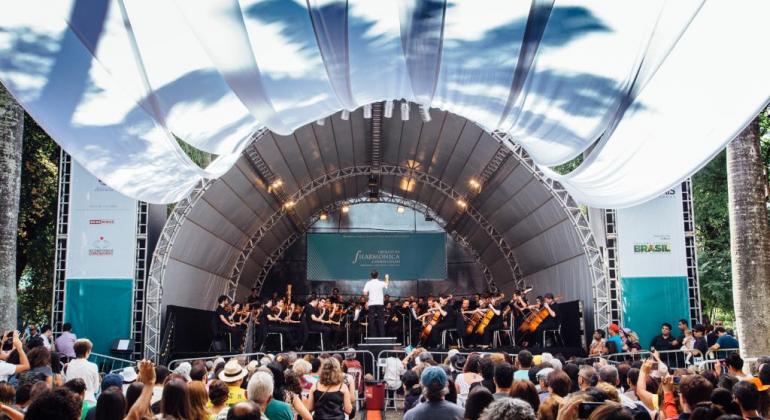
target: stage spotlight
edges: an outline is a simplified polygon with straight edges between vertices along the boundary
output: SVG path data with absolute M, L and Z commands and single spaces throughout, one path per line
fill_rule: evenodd
M 343 213 L 347 214 L 350 210 L 350 206 L 347 204 L 346 204 L 341 207 L 342 214 Z
M 328 217 L 326 213 L 324 212 L 322 212 L 321 214 L 320 212 L 319 219 L 322 221 L 326 221 Z
M 429 111 L 429 107 L 426 105 L 420 105 L 419 110 L 420 108 L 420 112 L 423 122 L 430 122 L 431 120 L 430 112 Z
M 402 121 L 408 121 L 410 116 L 410 107 L 409 102 L 405 101 L 401 103 L 401 117 Z
M 366 119 L 371 119 L 372 115 L 372 105 L 370 104 L 365 104 L 363 108 L 363 117 Z
M 397 211 L 399 214 L 403 214 L 405 212 L 405 208 L 403 206 L 399 206 L 397 207 Z
M 342 110 L 341 114 L 340 116 L 342 120 L 349 120 L 349 118 L 350 114 L 348 110 Z
M 463 209 L 467 208 L 467 203 L 464 199 L 460 198 L 461 199 L 457 199 L 456 202 L 457 206 Z
M 288 210 L 294 207 L 296 203 L 293 201 L 291 200 L 284 202 L 283 206 L 285 210 Z
M 473 178 L 472 177 L 469 181 L 469 185 L 474 189 L 479 191 L 481 190 L 481 186 L 480 182 Z
M 320 126 L 324 126 L 325 124 L 325 119 L 318 119 L 317 121 L 316 119 L 316 124 Z
M 394 103 L 392 100 L 389 100 L 385 102 L 384 111 L 384 117 L 387 118 L 391 118 L 393 113 Z
M 279 178 L 280 179 L 275 179 L 268 187 L 268 192 L 272 192 L 280 188 L 283 184 L 282 180 Z

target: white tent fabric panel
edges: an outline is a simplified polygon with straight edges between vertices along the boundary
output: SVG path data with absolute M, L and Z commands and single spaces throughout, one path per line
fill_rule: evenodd
M 525 239 L 525 242 L 510 244 L 514 248 L 514 252 L 524 273 L 532 273 L 546 268 L 550 265 L 554 265 L 567 260 L 578 254 L 583 254 L 584 251 L 577 252 L 575 246 L 562 246 L 565 244 L 575 244 L 580 242 L 575 230 L 568 219 L 558 224 L 548 228 L 540 232 L 536 235 Z
M 525 276 L 523 280 L 526 285 L 533 286 L 532 296 L 542 295 L 546 293 L 552 293 L 558 296 L 562 296 L 565 301 L 579 299 L 584 303 L 584 317 L 588 328 L 593 320 L 593 287 L 590 277 L 585 256 L 581 255 L 574 258 L 540 271 Z
M 501 130 L 523 145 L 540 168 L 570 160 L 599 140 L 598 146 L 575 173 L 557 177 L 579 202 L 600 207 L 630 206 L 653 197 L 698 169 L 729 141 L 769 101 L 770 81 L 763 72 L 770 63 L 770 55 L 759 53 L 770 2 L 749 0 L 736 7 L 728 1 L 683 0 L 498 2 L 400 0 L 391 2 L 330 0 L 267 2 L 255 0 L 157 3 L 146 0 L 106 0 L 93 5 L 77 0 L 50 3 L 31 0 L 5 10 L 0 19 L 0 79 L 44 129 L 89 171 L 122 193 L 152 203 L 179 201 L 200 179 L 221 177 L 234 163 L 251 140 L 250 133 L 262 125 L 282 135 L 342 109 L 353 110 L 372 101 L 403 98 L 427 106 L 436 106 L 470 118 L 487 130 Z M 198 168 L 180 149 L 176 138 L 220 156 L 206 169 Z M 336 119 L 326 130 L 350 129 L 349 123 Z M 340 165 L 359 160 L 343 147 Z
M 217 299 L 225 290 L 227 283 L 227 279 L 199 269 L 193 266 L 180 263 L 167 265 L 165 276 L 163 300 L 163 311 L 169 305 L 175 305 L 207 310 L 213 310 Z

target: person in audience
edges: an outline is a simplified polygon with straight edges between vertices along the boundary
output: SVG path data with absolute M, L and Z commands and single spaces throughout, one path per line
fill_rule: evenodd
M 259 405 L 262 412 L 269 420 L 293 420 L 294 416 L 290 406 L 284 402 L 273 398 L 274 392 L 274 385 L 273 378 L 269 373 L 262 371 L 257 371 L 250 379 L 247 388 L 247 394 L 249 399 Z
M 618 369 L 615 366 L 609 365 L 603 366 L 599 369 L 599 383 L 605 383 L 609 385 L 618 395 L 618 402 L 619 402 L 625 405 L 633 405 L 633 400 L 629 398 L 622 393 L 618 389 L 621 385 Z
M 756 386 L 753 382 L 741 381 L 736 384 L 733 389 L 734 398 L 740 408 L 741 414 L 744 419 L 755 420 L 759 420 L 763 417 L 759 414 L 758 410 L 760 406 L 760 393 Z
M 718 337 L 716 341 L 709 349 L 712 351 L 716 351 L 722 349 L 739 349 L 739 341 L 730 334 L 727 331 L 724 327 L 720 326 L 714 329 Z
M 84 400 L 96 403 L 95 393 L 100 387 L 101 381 L 97 365 L 87 360 L 91 352 L 93 345 L 89 339 L 79 339 L 74 342 L 73 348 L 75 360 L 71 360 L 65 367 L 65 380 L 68 381 L 72 379 L 79 378 L 83 379 L 86 385 L 86 390 Z
M 9 338 L 12 340 L 12 346 L 13 352 L 18 355 L 19 361 L 17 364 L 10 363 L 5 360 L 0 360 L 0 381 L 7 381 L 12 376 L 26 371 L 30 369 L 30 363 L 24 350 L 23 345 L 19 337 L 18 331 L 11 332 L 8 332 L 3 335 L 3 342 Z
M 743 372 L 744 361 L 743 360 L 738 353 L 730 353 L 725 360 L 725 365 L 727 368 L 728 374 L 736 378 L 741 381 L 751 380 L 752 375 Z
M 155 365 L 154 368 L 156 380 L 153 385 L 151 401 L 151 406 L 152 412 L 156 414 L 160 412 L 160 402 L 162 398 L 164 384 L 171 373 L 168 368 L 162 365 Z
M 593 339 L 588 348 L 588 356 L 596 356 L 600 355 L 605 352 L 605 334 L 604 330 L 600 329 L 596 329 L 593 333 Z
M 589 388 L 595 386 L 598 381 L 597 371 L 591 366 L 585 365 L 581 366 L 578 374 L 578 386 L 581 391 L 585 391 Z
M 623 395 L 631 401 L 638 401 L 639 399 L 636 393 L 636 386 L 638 381 L 639 373 L 639 368 L 632 368 L 627 372 L 626 385 L 626 390 Z
M 226 383 L 228 387 L 229 394 L 226 404 L 231 406 L 239 402 L 247 400 L 246 392 L 241 386 L 243 382 L 243 379 L 249 372 L 239 364 L 237 360 L 232 359 L 226 363 L 224 368 L 218 375 L 218 379 Z
M 70 359 L 77 357 L 74 349 L 74 345 L 77 339 L 76 335 L 72 333 L 72 327 L 71 323 L 64 323 L 62 326 L 62 331 L 60 335 L 55 340 L 55 347 L 58 353 L 60 353 Z
M 633 420 L 634 416 L 629 409 L 620 404 L 611 402 L 607 402 L 592 412 L 588 419 L 591 420 Z
M 682 345 L 684 344 L 684 340 L 687 335 L 686 333 L 690 330 L 688 320 L 684 319 L 680 319 L 677 324 L 678 330 L 679 330 L 679 334 L 677 338 L 677 341 Z
M 208 383 L 208 394 L 210 405 L 207 409 L 210 416 L 210 418 L 216 418 L 224 412 L 226 416 L 228 407 L 227 402 L 229 394 L 229 388 L 225 382 L 215 379 Z
M 482 413 L 495 399 L 493 395 L 484 387 L 477 387 L 468 393 L 465 405 L 464 418 L 466 420 L 478 420 Z M 516 384 L 530 384 L 532 383 L 520 381 L 515 383 L 512 392 L 516 388 Z
M 404 389 L 404 400 L 403 413 L 405 413 L 415 406 L 419 401 L 421 394 L 420 379 L 416 372 L 408 370 L 402 374 L 401 379 Z
M 693 348 L 699 352 L 699 354 L 696 353 L 696 357 L 705 357 L 708 350 L 708 345 L 707 340 L 704 335 L 705 335 L 705 327 L 701 324 L 696 324 L 693 328 L 692 332 L 693 332 L 694 341 Z
M 509 398 L 496 400 L 485 409 L 480 417 L 480 420 L 536 420 L 536 416 L 532 407 L 527 403 L 521 400 Z
M 306 401 L 306 405 L 309 411 L 313 412 L 313 418 L 317 420 L 324 420 L 339 419 L 351 413 L 353 408 L 349 392 L 349 387 L 343 384 L 344 377 L 338 361 L 333 358 L 329 358 L 323 361 L 323 362 L 318 382 L 311 388 L 309 397 Z
M 576 363 L 568 362 L 563 365 L 562 371 L 566 373 L 569 377 L 571 381 L 571 392 L 575 392 L 579 390 L 578 380 L 580 367 Z
M 706 337 L 708 346 L 709 347 L 713 346 L 716 342 L 718 338 L 718 335 L 716 329 L 723 326 L 723 320 L 715 320 L 713 326 L 709 326 Z
M 23 416 L 24 420 L 79 420 L 81 413 L 80 402 L 76 396 L 66 388 L 62 387 L 55 390 L 48 390 L 44 391 L 38 395 L 32 400 Z
M 496 400 L 503 398 L 508 398 L 510 393 L 512 382 L 513 384 L 513 375 L 514 371 L 512 366 L 509 364 L 504 362 L 496 365 L 494 369 L 494 382 L 496 391 L 493 395 Z
M 671 324 L 667 323 L 663 323 L 661 326 L 661 334 L 654 337 L 651 342 L 650 347 L 651 350 L 664 351 L 671 350 L 675 349 L 679 347 L 679 343 L 671 334 Z
M 154 417 L 158 420 L 176 420 L 189 419 L 191 411 L 189 394 L 187 389 L 187 385 L 183 379 L 170 378 L 163 387 L 163 392 L 160 404 L 160 412 Z
M 205 363 L 198 361 L 192 365 L 189 376 L 192 381 L 200 381 L 205 385 L 208 381 L 208 375 L 207 369 Z
M 517 381 L 525 380 L 529 380 L 529 371 L 532 366 L 533 357 L 532 353 L 527 350 L 523 350 L 518 353 L 516 360 L 516 365 L 517 369 L 514 373 L 514 380 Z
M 145 385 L 140 382 L 135 382 L 128 386 L 125 393 L 126 405 L 130 410 L 139 399 L 144 391 Z M 149 406 L 143 406 L 144 410 L 143 412 L 139 413 L 140 418 L 149 418 L 153 417 L 152 411 Z M 150 397 L 153 392 L 149 391 Z
M 680 405 L 682 412 L 678 418 L 685 420 L 689 419 L 690 415 L 699 403 L 710 402 L 713 387 L 709 381 L 699 375 L 689 375 L 681 378 L 679 398 Z M 672 395 L 673 385 L 670 381 L 664 381 L 664 401 L 673 399 L 673 397 L 667 397 L 667 395 Z M 665 402 L 663 404 L 673 404 L 673 400 L 671 403 Z
M 290 405 L 295 414 L 299 416 L 303 420 L 312 420 L 312 416 L 306 407 L 302 398 L 302 390 L 298 375 L 293 370 L 287 369 L 284 372 L 285 386 L 284 397 L 283 401 Z
M 206 407 L 209 399 L 205 385 L 200 381 L 192 381 L 187 385 L 190 403 L 189 420 L 209 420 L 209 414 Z
M 624 328 L 620 330 L 620 335 L 624 345 L 623 351 L 635 353 L 641 351 L 642 347 L 637 334 L 629 328 Z
M 125 396 L 127 390 L 130 385 L 136 382 L 138 376 L 134 367 L 132 366 L 128 366 L 121 370 L 120 375 L 122 379 L 122 388 Z
M 433 420 L 438 419 L 447 420 L 462 419 L 464 414 L 463 409 L 456 405 L 443 399 L 448 392 L 447 387 L 448 380 L 445 371 L 441 368 L 437 366 L 430 366 L 423 370 L 421 377 L 421 383 L 423 387 L 423 395 L 426 401 L 407 411 L 404 417 L 405 420 Z
M 727 414 L 741 416 L 741 410 L 734 398 L 732 392 L 729 390 L 721 388 L 717 388 L 712 391 L 710 400 L 712 404 L 718 406 L 721 410 Z
M 483 386 L 487 388 L 493 394 L 496 390 L 494 383 L 494 364 L 489 357 L 484 357 L 479 360 L 479 371 L 482 377 L 482 381 L 475 383 L 471 385 L 471 389 L 472 389 L 478 386 Z
M 536 388 L 534 384 L 527 380 L 525 381 L 514 381 L 511 388 L 510 397 L 520 399 L 526 401 L 532 406 L 533 410 L 537 412 L 540 406 L 540 399 Z
M 483 377 L 479 373 L 479 353 L 470 353 L 468 356 L 463 367 L 463 371 L 456 376 L 455 383 L 458 403 L 461 407 L 464 406 L 466 400 L 469 394 L 471 386 L 475 383 L 482 381 Z
M 259 405 L 251 401 L 243 401 L 233 406 L 227 413 L 226 420 L 258 420 L 266 418 L 262 415 L 262 411 L 259 406 Z
M 77 397 L 81 404 L 81 420 L 85 420 L 87 415 L 89 411 L 95 404 L 94 402 L 84 400 L 85 393 L 86 389 L 86 385 L 84 381 L 80 378 L 76 378 L 68 381 L 64 383 L 63 387 L 69 390 Z
M 541 403 L 550 395 L 548 385 L 548 375 L 555 370 L 550 367 L 542 367 L 545 364 L 541 364 L 541 367 L 535 375 L 537 383 L 538 394 L 540 399 Z
M 95 420 L 107 420 L 120 419 L 126 415 L 126 401 L 121 388 L 112 386 L 111 386 L 101 392 L 97 400 L 95 408 L 90 411 L 86 417 L 89 420 L 92 418 Z

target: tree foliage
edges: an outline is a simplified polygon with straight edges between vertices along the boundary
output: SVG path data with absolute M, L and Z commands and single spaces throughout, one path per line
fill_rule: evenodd
M 24 130 L 17 255 L 17 280 L 20 317 L 22 321 L 44 322 L 50 318 L 51 309 L 56 220 L 56 210 L 58 190 L 58 173 L 59 147 L 35 122 L 32 118 L 25 114 Z

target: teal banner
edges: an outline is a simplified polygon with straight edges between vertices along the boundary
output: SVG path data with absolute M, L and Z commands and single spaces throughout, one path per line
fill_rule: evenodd
M 392 280 L 441 280 L 446 278 L 447 268 L 445 233 L 414 233 L 359 232 L 355 233 L 307 233 L 307 279 L 312 280 L 368 280 L 371 270 L 378 270 L 382 279 L 387 272 Z
M 93 343 L 93 352 L 109 355 L 113 339 L 130 339 L 133 285 L 132 279 L 67 279 L 65 297 L 65 322 L 70 322 L 77 337 L 90 339 Z
M 621 277 L 623 326 L 631 329 L 639 335 L 641 345 L 644 349 L 648 349 L 653 338 L 660 333 L 662 323 L 667 322 L 672 325 L 672 336 L 679 337 L 677 322 L 681 319 L 689 319 L 688 278 L 683 276 L 673 277 Z

